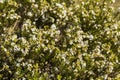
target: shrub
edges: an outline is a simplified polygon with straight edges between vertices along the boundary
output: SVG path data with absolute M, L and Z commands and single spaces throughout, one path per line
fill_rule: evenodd
M 120 58 L 119 60 L 120 54 L 120 29 L 119 25 L 120 25 L 119 21 L 114 18 L 113 11 L 114 9 L 108 5 L 106 0 L 101 1 L 99 0 L 83 0 L 79 2 L 72 0 L 10 0 L 6 1 L 0 1 L 0 12 L 1 10 L 0 17 L 0 56 L 1 54 L 0 61 L 0 79 L 9 79 L 13 80 L 16 79 L 43 80 L 52 80 L 56 79 L 61 80 L 75 80 L 79 79 L 84 80 L 104 80 L 108 79 L 109 80 L 114 79 L 118 80 L 120 77 Z

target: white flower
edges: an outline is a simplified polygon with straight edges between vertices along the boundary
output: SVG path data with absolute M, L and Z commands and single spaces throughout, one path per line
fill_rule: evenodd
M 17 62 L 22 62 L 24 58 L 17 58 Z
M 33 7 L 38 8 L 38 5 L 36 4 L 33 5 L 35 6 Z
M 106 11 L 108 9 L 104 8 L 103 7 L 103 11 Z
M 58 16 L 61 18 L 63 18 L 63 16 L 61 15 Z
M 120 7 L 118 7 L 118 11 L 120 14 Z
M 95 13 L 92 9 L 91 12 L 94 16 L 95 14 Z
M 57 40 L 59 39 L 55 39 L 55 42 L 59 41 Z
M 34 15 L 30 12 L 29 12 L 26 14 L 30 17 L 32 17 Z
M 50 35 L 50 37 L 54 37 L 54 34 L 53 31 Z
M 45 47 L 45 45 L 43 44 L 40 45 L 43 47 Z
M 60 7 L 58 8 L 63 8 L 63 5 L 62 5 L 58 3 L 56 3 L 56 6 Z
M 12 40 L 15 40 L 17 37 L 17 35 L 13 35 L 12 38 Z
M 116 30 L 118 28 L 118 24 L 114 24 L 113 26 Z
M 68 60 L 66 60 L 66 64 L 69 64 L 71 62 Z
M 35 0 L 31 0 L 31 2 L 35 2 Z
M 67 32 L 71 32 L 71 30 L 69 29 L 67 29 Z
M 26 78 L 24 77 L 22 77 L 22 80 L 26 80 Z
M 7 50 L 8 49 L 4 48 L 4 51 L 7 52 Z
M 108 77 L 107 73 L 106 75 L 105 73 L 104 79 L 106 80 Z
M 20 63 L 17 63 L 16 66 L 19 67 L 20 67 Z
M 69 43 L 71 46 L 73 43 L 72 39 Z
M 93 40 L 94 38 L 93 34 L 92 36 L 91 34 L 89 37 L 90 40 Z
M 48 47 L 46 47 L 45 46 L 44 51 L 47 51 L 48 49 Z
M 56 29 L 56 25 L 54 24 L 52 24 L 51 28 L 54 29 Z
M 50 42 L 47 40 L 46 40 L 45 39 L 46 43 Z
M 14 46 L 16 44 L 13 42 L 11 42 L 11 45 Z
M 82 2 L 82 6 L 83 5 L 86 3 Z
M 111 0 L 112 3 L 115 3 L 115 0 Z
M 58 13 L 56 12 L 58 11 L 53 11 L 54 14 Z
M 32 36 L 33 40 L 36 40 L 37 39 L 35 35 Z
M 84 61 L 82 64 L 82 67 L 86 67 L 86 63 Z
M 15 12 L 15 10 L 13 9 L 11 9 L 10 12 Z
M 65 11 L 67 10 L 63 10 L 62 13 L 65 18 L 67 12 Z
M 26 66 L 26 62 L 25 64 L 23 61 L 22 66 Z
M 31 0 L 28 2 L 34 3 L 35 1 L 36 0 Z
M 20 51 L 20 48 L 16 45 L 15 44 L 14 49 L 15 52 Z
M 66 58 L 66 54 L 62 54 L 61 56 L 64 60 L 65 62 Z
M 58 34 L 60 34 L 60 30 L 59 30 L 55 32 Z
M 7 15 L 5 13 L 1 16 L 5 17 Z
M 23 23 L 23 26 L 27 26 L 29 25 L 25 23 L 24 25 Z
M 36 32 L 34 31 L 37 29 L 33 28 L 31 30 L 32 32 Z

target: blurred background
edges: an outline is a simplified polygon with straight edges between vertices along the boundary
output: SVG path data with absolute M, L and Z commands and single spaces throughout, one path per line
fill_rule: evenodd
M 114 4 L 115 7 L 120 7 L 120 0 L 116 0 L 116 2 Z

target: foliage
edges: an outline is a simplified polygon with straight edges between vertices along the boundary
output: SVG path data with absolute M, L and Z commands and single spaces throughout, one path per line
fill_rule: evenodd
M 116 80 L 120 80 L 120 23 L 113 13 L 114 9 L 107 4 L 107 0 L 103 0 L 103 3 L 99 0 L 82 0 L 77 4 L 76 0 L 2 0 L 0 3 L 0 57 L 0 79 L 6 80 L 10 79 L 11 80 L 25 79 L 34 80 L 77 80 L 79 79 L 84 80 L 112 80 L 110 79 Z

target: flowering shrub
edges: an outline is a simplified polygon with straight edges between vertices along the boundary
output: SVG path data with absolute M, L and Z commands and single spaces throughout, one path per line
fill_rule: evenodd
M 17 79 L 42 80 L 78 80 L 76 79 L 85 80 L 112 80 L 110 79 L 116 80 L 120 80 L 120 58 L 119 60 L 120 54 L 120 23 L 113 14 L 114 9 L 108 5 L 106 0 L 101 1 L 99 0 L 84 0 L 76 2 L 76 0 L 22 0 L 0 0 L 0 56 L 1 54 L 0 61 L 0 79 L 6 80 L 10 79 L 11 80 Z M 115 0 L 111 0 L 111 2 L 113 1 Z

